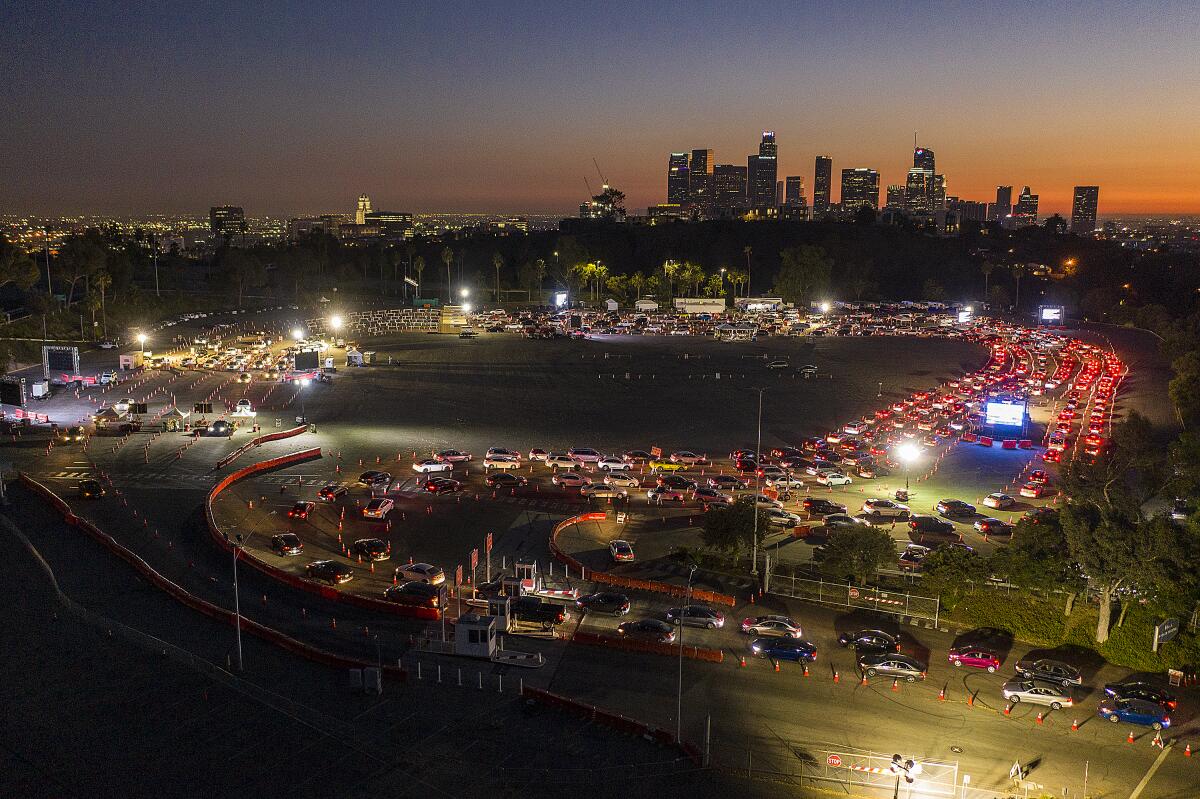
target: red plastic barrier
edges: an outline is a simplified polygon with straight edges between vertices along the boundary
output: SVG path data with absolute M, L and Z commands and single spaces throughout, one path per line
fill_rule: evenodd
M 978 440 L 978 444 L 985 447 L 991 447 L 993 444 L 993 438 L 985 436 L 980 436 Z
M 272 441 L 293 437 L 307 431 L 309 426 L 305 425 L 291 429 L 257 437 L 222 458 L 217 463 L 218 467 L 223 467 L 234 461 L 248 450 Z
M 78 518 L 68 510 L 63 517 L 67 523 L 83 531 L 132 566 L 140 575 L 184 605 L 232 626 L 238 621 L 234 613 L 195 596 L 157 571 L 139 556 L 118 542 L 89 521 Z M 376 666 L 373 662 L 361 661 L 325 651 L 291 638 L 276 630 L 243 616 L 239 617 L 242 629 L 253 635 L 313 661 L 337 668 L 366 668 Z M 22 472 L 18 474 L 21 482 L 56 508 L 66 504 L 47 488 Z M 406 679 L 406 671 L 395 666 L 383 665 L 383 675 L 400 680 Z
M 1018 447 L 1021 449 L 1032 449 L 1032 440 L 1020 440 L 1018 443 Z
M 1017 440 L 1004 440 L 1002 443 L 1002 449 L 1009 450 L 1015 450 L 1017 447 Z
M 962 441 L 969 443 L 975 443 L 977 439 L 976 433 L 964 432 L 961 437 Z
M 435 621 L 441 619 L 441 611 L 435 608 L 408 606 L 341 591 L 333 587 L 320 584 L 278 568 L 259 559 L 243 548 L 241 560 L 271 578 L 303 591 L 321 596 L 325 599 L 393 615 Z M 286 465 L 321 457 L 321 448 L 313 448 L 267 460 L 243 468 L 228 475 L 216 484 L 207 497 L 205 504 L 206 517 L 211 539 L 226 552 L 231 551 L 231 545 L 220 531 L 212 511 L 212 503 L 219 494 L 231 485 L 254 474 Z

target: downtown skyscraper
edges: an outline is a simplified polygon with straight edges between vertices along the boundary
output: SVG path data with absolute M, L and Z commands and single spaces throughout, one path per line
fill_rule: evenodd
M 877 211 L 879 207 L 879 175 L 876 170 L 867 168 L 855 168 L 853 169 L 843 169 L 841 173 L 841 191 L 840 204 L 843 212 L 854 211 L 866 206 Z
M 830 208 L 832 177 L 832 158 L 818 155 L 815 160 L 815 169 L 813 189 L 813 211 L 814 217 L 820 217 L 828 214 Z
M 683 205 L 689 201 L 690 183 L 690 171 L 689 156 L 687 152 L 671 153 L 669 157 L 667 183 L 667 203 Z
M 1074 190 L 1070 226 L 1070 232 L 1085 236 L 1091 236 L 1096 228 L 1099 186 L 1075 186 Z
M 774 131 L 763 131 L 758 154 L 749 156 L 747 167 L 747 185 L 750 207 L 757 210 L 773 208 L 776 204 L 777 193 L 776 184 L 778 171 L 777 158 L 777 148 Z

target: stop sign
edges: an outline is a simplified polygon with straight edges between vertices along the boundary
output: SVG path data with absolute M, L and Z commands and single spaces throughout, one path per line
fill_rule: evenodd
M 840 767 L 842 764 L 842 760 L 839 755 L 835 754 L 830 754 L 827 758 L 827 764 L 832 767 Z
M 854 598 L 858 598 L 859 594 L 859 590 L 856 588 L 849 588 L 849 597 L 853 599 Z

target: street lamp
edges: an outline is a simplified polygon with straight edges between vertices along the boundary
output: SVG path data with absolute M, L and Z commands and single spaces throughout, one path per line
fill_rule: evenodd
M 472 308 L 470 303 L 464 302 L 462 305 L 463 314 L 467 314 L 471 313 Z
M 829 302 L 822 302 L 819 307 L 820 310 L 823 315 L 827 315 L 830 311 L 832 306 Z
M 905 467 L 905 488 L 906 494 L 909 489 L 910 471 L 911 464 L 915 462 L 920 456 L 920 451 L 917 446 L 911 443 L 905 443 L 896 448 L 896 454 Z
M 330 325 L 331 329 L 335 331 L 340 330 L 343 325 L 343 321 L 342 317 L 338 315 L 333 315 L 330 320 Z
M 304 334 L 302 328 L 296 327 L 291 331 L 293 339 L 298 342 L 304 338 Z
M 683 655 L 683 635 L 684 627 L 682 614 L 678 620 L 678 634 L 679 638 L 678 661 L 677 700 L 676 727 L 676 734 L 675 739 L 677 743 L 681 740 L 682 675 Z M 693 577 L 698 565 L 693 562 L 689 567 L 688 581 L 683 609 L 680 614 L 685 613 L 690 604 Z
M 761 446 L 763 393 L 768 388 L 753 388 L 749 389 L 758 392 L 758 410 L 757 433 L 755 456 L 755 496 L 753 504 L 753 510 L 752 564 L 751 575 L 758 575 L 757 558 L 758 528 L 759 512 L 759 502 L 758 498 L 761 491 L 760 483 L 761 479 Z
M 240 602 L 237 573 L 237 564 L 243 541 L 242 534 L 235 534 L 236 541 L 231 541 L 227 532 L 224 535 L 226 542 L 231 544 L 233 557 L 232 563 L 233 573 L 233 584 L 235 596 L 235 619 L 237 662 L 237 669 L 240 673 L 243 669 L 243 654 L 240 615 Z

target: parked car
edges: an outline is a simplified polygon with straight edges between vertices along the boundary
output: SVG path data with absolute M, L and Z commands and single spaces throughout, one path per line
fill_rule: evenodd
M 864 653 L 859 655 L 858 660 L 859 666 L 865 676 L 870 677 L 878 676 L 892 677 L 910 682 L 925 679 L 927 668 L 925 664 L 913 657 L 897 653 Z
M 509 610 L 510 618 L 519 621 L 538 625 L 545 631 L 549 631 L 555 626 L 568 620 L 569 614 L 563 606 L 543 601 L 536 596 L 526 595 L 510 599 Z
M 919 570 L 923 564 L 924 560 L 932 550 L 930 548 L 919 544 L 909 544 L 899 556 L 898 561 L 898 565 L 902 570 L 915 571 Z
M 1044 658 L 1033 660 L 1019 660 L 1015 667 L 1017 674 L 1025 678 L 1056 682 L 1064 686 L 1082 685 L 1082 676 L 1076 668 L 1060 661 Z
M 800 625 L 787 616 L 777 615 L 765 615 L 760 617 L 747 618 L 742 621 L 740 628 L 743 633 L 759 637 L 775 637 L 798 638 L 802 637 L 802 630 Z
M 609 472 L 618 471 L 626 471 L 630 469 L 632 464 L 620 458 L 613 456 L 607 456 L 596 462 L 596 467 L 600 470 Z
M 484 467 L 485 471 L 504 471 L 520 469 L 522 465 L 519 456 L 501 455 L 490 455 L 483 460 Z
M 707 457 L 693 452 L 684 450 L 685 451 L 677 451 L 672 453 L 669 458 L 672 462 L 692 466 L 707 464 Z
M 691 605 L 680 608 L 676 607 L 670 608 L 667 612 L 667 619 L 671 624 L 714 629 L 723 627 L 725 619 L 721 612 L 703 605 Z
M 376 538 L 366 538 L 357 540 L 351 545 L 351 552 L 369 562 L 376 561 L 383 561 L 390 559 L 390 550 L 388 544 L 383 540 Z
M 997 536 L 1004 536 L 1011 535 L 1013 531 L 1013 526 L 1002 520 L 989 517 L 977 520 L 973 525 L 974 529 L 984 535 Z
M 543 460 L 546 466 L 554 470 L 571 470 L 579 468 L 582 465 L 581 462 L 563 453 L 549 453 Z
M 525 486 L 528 484 L 528 480 L 525 476 L 514 474 L 508 471 L 501 471 L 486 475 L 484 482 L 488 487 L 497 488 L 509 488 Z
M 783 528 L 793 528 L 800 524 L 803 520 L 799 515 L 779 508 L 771 507 L 767 509 L 767 520 L 770 525 Z
M 984 498 L 983 503 L 986 507 L 1003 510 L 1013 507 L 1017 502 L 1014 498 L 1004 493 L 999 492 L 995 492 Z
M 975 506 L 961 500 L 951 499 L 944 499 L 937 503 L 935 508 L 938 513 L 948 518 L 963 517 L 970 517 L 976 515 L 976 510 Z
M 446 463 L 452 463 L 469 462 L 473 458 L 472 454 L 453 449 L 446 449 L 438 452 L 433 455 L 435 460 Z
M 805 640 L 794 638 L 765 637 L 756 639 L 750 643 L 749 648 L 754 655 L 769 658 L 773 660 L 785 660 L 797 662 L 812 662 L 816 660 L 817 650 L 815 645 Z
M 910 516 L 909 523 L 910 530 L 915 534 L 919 535 L 957 535 L 956 529 L 953 523 L 934 516 L 920 515 Z
M 1003 697 L 1007 700 L 1014 703 L 1024 702 L 1034 704 L 1046 705 L 1055 710 L 1071 706 L 1073 702 L 1070 688 L 1051 682 L 1015 678 L 1004 683 L 1001 692 Z
M 358 483 L 366 487 L 371 488 L 382 486 L 386 486 L 390 484 L 392 477 L 389 473 L 375 470 L 370 470 L 361 474 L 358 479 Z
M 1120 699 L 1112 697 L 1107 697 L 1099 704 L 1098 711 L 1100 717 L 1105 718 L 1114 723 L 1124 722 L 1148 726 L 1157 731 L 1169 727 L 1171 723 L 1170 715 L 1162 706 L 1155 702 L 1139 699 Z
M 733 496 L 716 490 L 712 488 L 697 488 L 693 490 L 692 499 L 705 504 L 729 505 L 733 504 L 734 500 Z
M 612 592 L 598 592 L 580 597 L 575 603 L 582 613 L 603 613 L 618 616 L 627 614 L 631 605 L 627 596 Z
M 394 574 L 395 578 L 398 582 L 409 581 L 425 582 L 434 585 L 439 585 L 445 582 L 445 574 L 443 569 L 428 563 L 421 562 L 415 563 L 410 562 L 397 567 Z
M 801 504 L 804 510 L 811 516 L 823 516 L 836 513 L 842 514 L 846 513 L 846 507 L 843 505 L 824 498 L 812 497 L 806 497 Z
M 331 502 L 347 494 L 348 490 L 347 486 L 341 483 L 330 482 L 317 491 L 318 498 L 326 501 Z
M 661 504 L 668 501 L 674 501 L 683 502 L 687 498 L 684 490 L 671 488 L 664 486 L 658 486 L 647 491 L 646 495 L 649 502 L 655 504 Z
M 580 473 L 572 471 L 558 471 L 552 476 L 551 481 L 554 484 L 563 487 L 572 487 L 581 488 L 591 484 L 591 480 L 587 477 Z
M 745 481 L 741 478 L 731 475 L 714 475 L 707 478 L 706 482 L 710 488 L 721 490 L 733 490 L 744 489 L 746 485 Z
M 353 569 L 348 565 L 329 560 L 321 560 L 310 563 L 306 568 L 306 577 L 333 585 L 343 584 L 353 579 Z
M 962 647 L 954 647 L 948 650 L 948 661 L 956 667 L 966 666 L 983 669 L 990 673 L 994 673 L 1001 664 L 1001 660 L 995 652 L 979 646 L 966 646 Z
M 838 641 L 841 646 L 851 648 L 860 654 L 867 653 L 890 653 L 899 652 L 900 645 L 897 637 L 889 633 L 875 629 L 868 629 L 844 633 L 839 636 Z
M 1104 693 L 1108 696 L 1118 699 L 1136 699 L 1153 702 L 1169 710 L 1177 709 L 1177 700 L 1175 696 L 1160 688 L 1149 683 L 1136 681 L 1107 683 L 1104 687 Z
M 605 475 L 603 480 L 605 484 L 625 488 L 638 488 L 640 484 L 637 478 L 624 472 L 614 470 Z
M 386 600 L 404 605 L 436 609 L 445 607 L 447 598 L 445 587 L 424 582 L 413 581 L 390 586 L 385 590 L 383 595 Z
M 384 519 L 394 507 L 394 500 L 384 497 L 377 497 L 370 500 L 367 505 L 363 508 L 362 513 L 364 518 Z
M 672 643 L 675 639 L 675 631 L 669 624 L 657 619 L 642 619 L 642 620 L 623 622 L 616 627 L 617 631 L 622 637 L 637 640 L 646 640 L 659 643 Z
M 303 520 L 307 520 L 317 505 L 311 501 L 297 501 L 288 512 L 289 517 Z
M 285 532 L 271 536 L 271 548 L 277 555 L 284 556 L 293 556 L 301 554 L 304 548 L 304 544 L 296 533 Z
M 861 511 L 864 513 L 881 516 L 899 518 L 907 518 L 910 514 L 910 510 L 907 505 L 887 499 L 868 499 L 862 504 Z
M 449 478 L 435 477 L 425 481 L 422 487 L 424 491 L 434 494 L 454 493 L 462 489 L 462 482 Z

